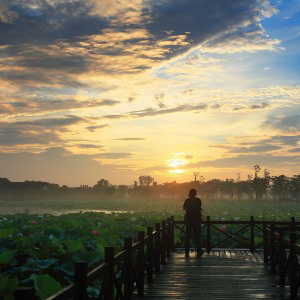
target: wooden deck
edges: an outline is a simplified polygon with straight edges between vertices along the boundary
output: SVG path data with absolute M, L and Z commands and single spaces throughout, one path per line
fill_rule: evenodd
M 263 255 L 262 251 L 251 252 L 246 250 L 228 250 L 222 249 L 212 251 L 208 254 L 206 253 L 198 259 L 193 251 L 188 259 L 184 257 L 184 251 L 176 251 L 157 274 L 153 277 L 153 283 L 145 283 L 145 293 L 143 297 L 134 296 L 134 299 L 158 300 L 185 299 L 223 300 L 228 299 L 290 299 L 289 287 L 278 287 L 278 277 L 270 272 L 270 268 L 263 264 Z

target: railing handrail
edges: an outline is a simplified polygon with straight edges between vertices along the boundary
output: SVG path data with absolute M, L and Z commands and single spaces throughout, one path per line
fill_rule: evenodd
M 248 220 L 223 220 L 208 220 L 202 219 L 200 223 L 205 225 L 208 223 L 214 225 L 224 224 L 231 225 L 247 225 L 251 223 L 252 222 L 256 225 L 262 225 L 266 224 L 271 225 L 290 225 L 291 223 L 291 221 L 272 221 L 274 220 L 266 221 L 256 220 L 252 221 Z M 175 226 L 177 224 L 185 224 L 187 223 L 183 220 L 174 221 Z M 292 224 L 294 224 L 300 226 L 300 222 L 296 222 Z

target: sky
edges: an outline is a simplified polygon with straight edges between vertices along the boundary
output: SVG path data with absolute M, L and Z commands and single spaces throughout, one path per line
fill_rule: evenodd
M 0 175 L 13 181 L 40 180 L 72 186 L 93 185 L 103 177 L 113 184 L 131 184 L 141 175 L 151 175 L 159 183 L 192 181 L 194 172 L 201 174 L 206 180 L 214 178 L 237 178 L 239 172 L 243 180 L 255 172 L 253 166 L 259 164 L 262 170 L 268 169 L 271 175 L 293 175 L 300 172 L 300 0 L 73 0 L 0 0 Z

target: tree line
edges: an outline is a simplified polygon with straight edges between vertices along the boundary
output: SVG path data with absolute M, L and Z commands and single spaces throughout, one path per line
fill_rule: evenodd
M 0 195 L 5 196 L 8 192 L 13 196 L 18 194 L 27 195 L 34 193 L 40 196 L 48 194 L 53 195 L 61 194 L 66 195 L 78 194 L 95 195 L 108 197 L 129 198 L 135 199 L 142 198 L 156 199 L 165 198 L 178 198 L 182 199 L 187 196 L 188 189 L 195 188 L 202 199 L 212 200 L 235 200 L 250 199 L 259 201 L 271 199 L 276 200 L 300 200 L 300 175 L 294 175 L 289 177 L 284 175 L 271 176 L 270 172 L 266 169 L 262 171 L 260 165 L 254 165 L 254 174 L 246 176 L 248 178 L 242 181 L 240 172 L 235 179 L 213 179 L 207 180 L 198 172 L 193 172 L 193 180 L 189 182 L 179 183 L 175 181 L 158 184 L 151 175 L 142 175 L 130 185 L 113 185 L 106 179 L 101 178 L 93 187 L 85 185 L 75 188 L 71 188 L 65 185 L 61 186 L 44 182 L 34 181 L 27 181 L 20 183 L 11 182 L 5 178 L 0 178 Z
M 262 173 L 259 165 L 254 165 L 254 175 L 248 175 L 246 180 L 241 180 L 241 175 L 239 172 L 236 179 L 211 179 L 206 181 L 205 178 L 198 173 L 194 172 L 194 180 L 189 182 L 179 183 L 175 181 L 169 183 L 157 184 L 150 175 L 142 175 L 131 185 L 111 185 L 106 179 L 102 179 L 92 188 L 101 193 L 131 198 L 145 196 L 157 198 L 161 197 L 166 198 L 185 198 L 188 190 L 192 188 L 196 189 L 201 197 L 210 200 L 238 200 L 242 199 L 265 200 L 269 199 L 280 200 L 300 200 L 300 175 L 294 175 L 290 177 L 284 175 L 272 176 L 266 168 Z

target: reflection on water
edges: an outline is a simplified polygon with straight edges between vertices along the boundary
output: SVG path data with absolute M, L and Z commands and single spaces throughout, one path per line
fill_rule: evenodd
M 115 210 L 94 209 L 71 209 L 67 210 L 67 209 L 56 210 L 40 208 L 33 208 L 31 207 L 30 209 L 22 207 L 0 207 L 0 214 L 12 214 L 19 213 L 40 214 L 50 214 L 56 216 L 58 216 L 63 214 L 85 212 L 96 212 L 109 214 L 112 213 L 133 213 L 133 211 Z

